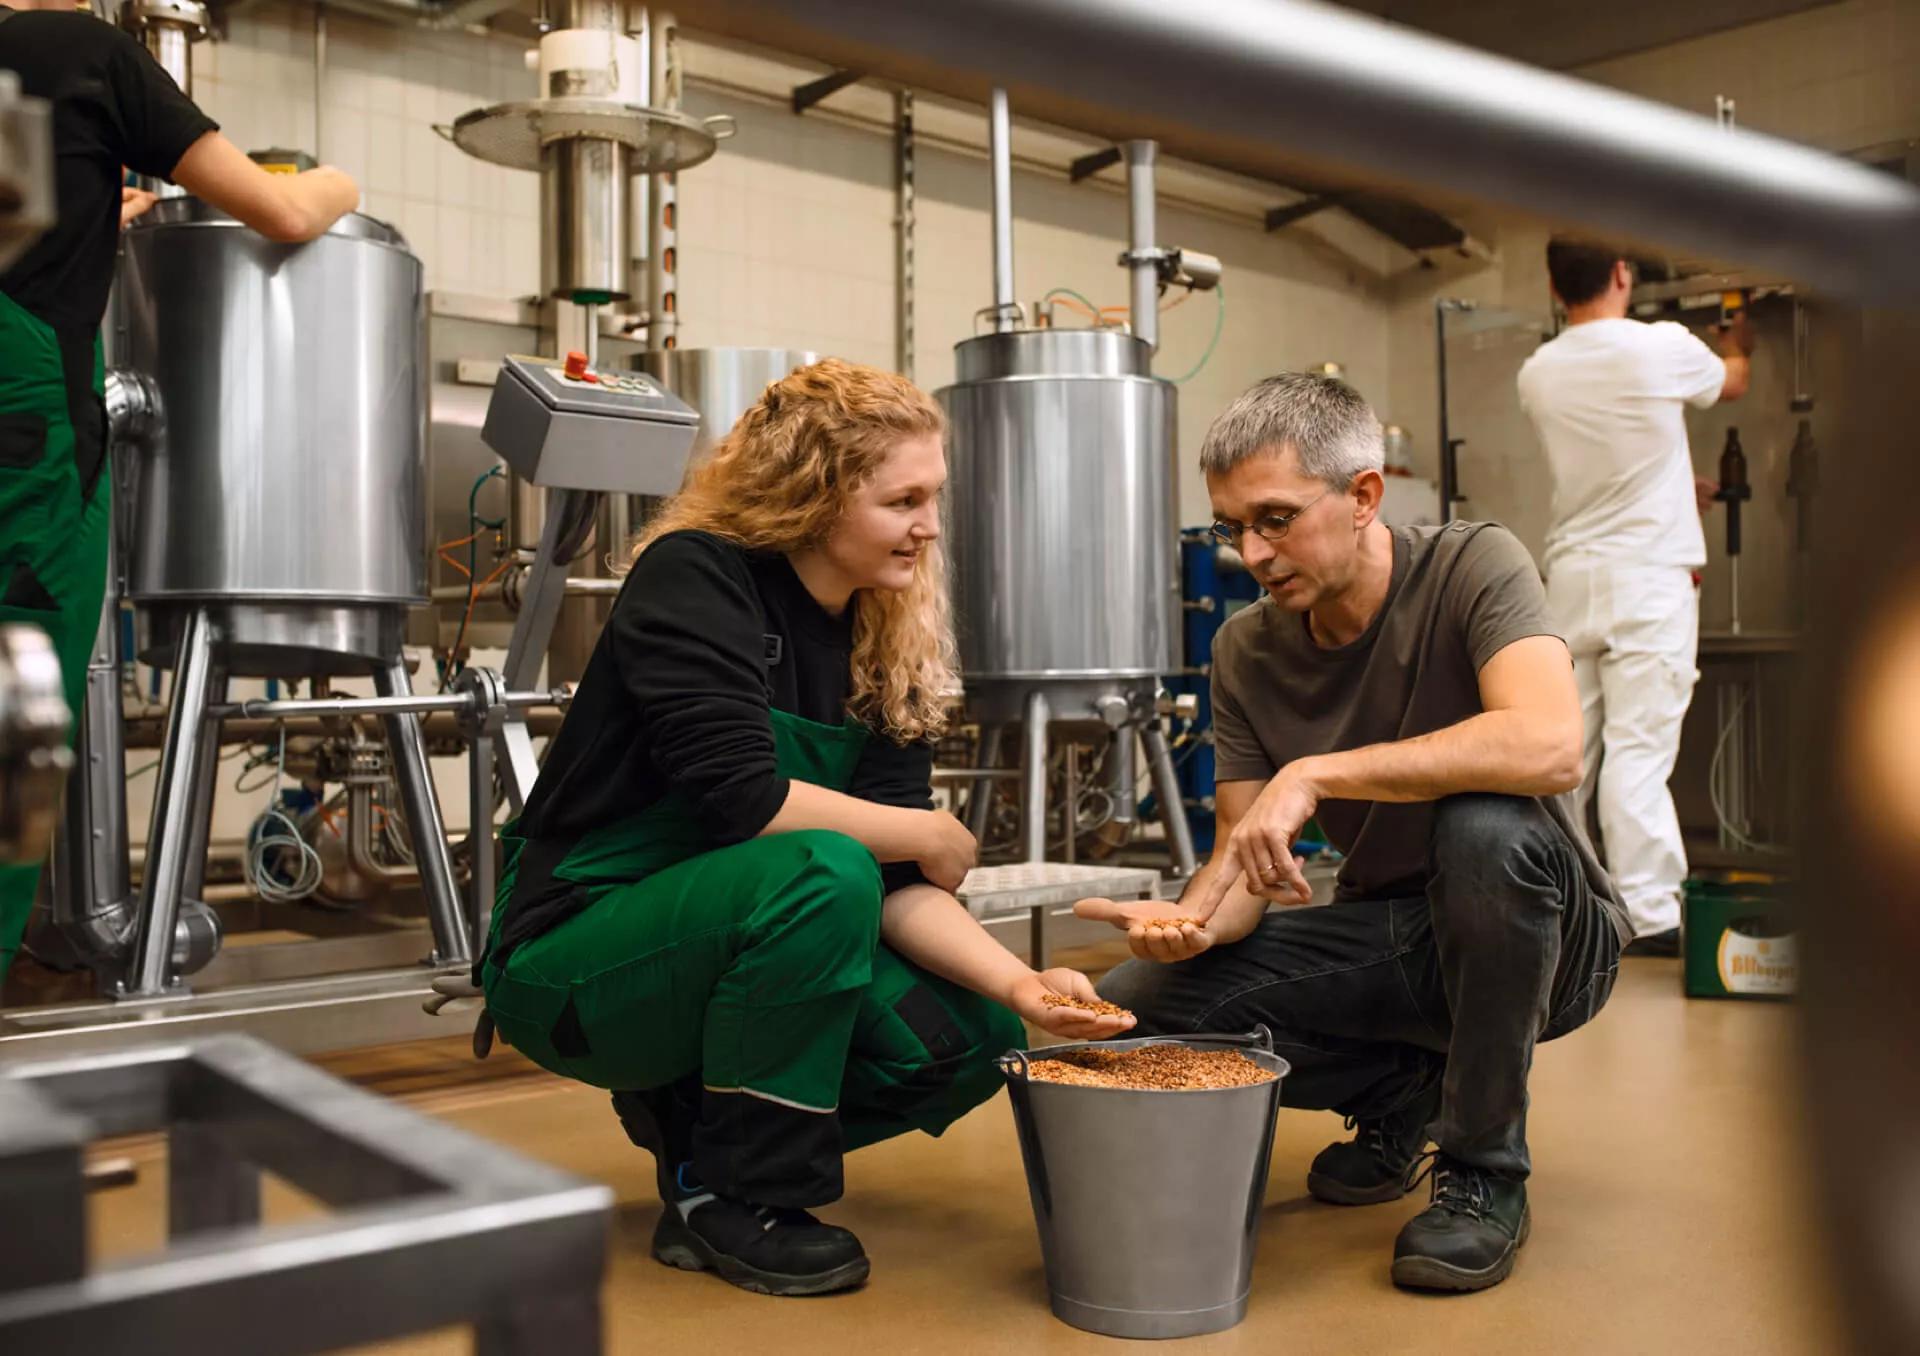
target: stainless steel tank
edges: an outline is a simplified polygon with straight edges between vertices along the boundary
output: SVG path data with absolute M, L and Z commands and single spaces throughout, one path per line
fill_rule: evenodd
M 1118 331 L 1036 330 L 978 336 L 956 346 L 957 382 L 938 393 L 949 417 L 951 556 L 953 560 L 962 670 L 970 710 L 986 720 L 1018 719 L 1023 696 L 1037 689 L 1049 692 L 1055 718 L 1081 717 L 1105 694 L 1151 693 L 1177 663 L 1177 517 L 1172 476 L 1176 399 L 1174 386 L 1150 375 L 1151 350 L 1143 341 Z
M 701 413 L 702 419 L 691 458 L 698 460 L 715 441 L 729 432 L 742 413 L 756 403 L 769 385 L 820 359 L 817 353 L 779 348 L 721 347 L 705 349 L 652 350 L 634 356 L 634 368 L 650 374 Z
M 143 658 L 166 664 L 175 620 L 184 608 L 210 606 L 231 673 L 293 676 L 364 671 L 399 654 L 407 607 L 427 601 L 424 318 L 421 265 L 394 229 L 360 214 L 344 218 L 322 238 L 301 246 L 275 244 L 194 198 L 163 202 L 124 236 L 116 360 L 151 377 L 161 393 L 162 429 L 138 472 L 128 589 L 141 612 Z

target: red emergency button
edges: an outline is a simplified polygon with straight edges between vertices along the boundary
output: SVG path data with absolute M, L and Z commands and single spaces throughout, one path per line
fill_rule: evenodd
M 588 361 L 586 354 L 579 351 L 569 351 L 564 358 L 563 374 L 569 379 L 576 380 L 589 380 Z

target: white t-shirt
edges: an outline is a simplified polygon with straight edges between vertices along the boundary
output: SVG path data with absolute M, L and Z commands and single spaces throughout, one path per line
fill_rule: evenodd
M 1518 378 L 1519 399 L 1543 444 L 1553 479 L 1552 520 L 1542 566 L 1549 574 L 1557 562 L 1580 560 L 1699 568 L 1706 563 L 1706 545 L 1697 506 L 1682 403 L 1704 408 L 1717 402 L 1726 377 L 1724 360 L 1681 324 L 1620 319 L 1595 320 L 1572 326 L 1540 348 L 1524 363 Z

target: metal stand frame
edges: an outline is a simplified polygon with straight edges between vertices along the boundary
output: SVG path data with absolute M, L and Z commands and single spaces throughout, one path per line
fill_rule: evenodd
M 613 1192 L 489 1144 L 338 1081 L 253 1039 L 229 1036 L 146 1047 L 89 1059 L 18 1064 L 0 1076 L 0 1219 L 33 1225 L 0 1230 L 0 1349 L 12 1356 L 136 1349 L 151 1356 L 189 1356 L 206 1350 L 211 1332 L 219 1349 L 283 1356 L 364 1344 L 469 1322 L 482 1356 L 596 1356 L 602 1349 L 600 1289 L 605 1270 Z M 159 1130 L 169 1136 L 168 1248 L 112 1266 L 88 1268 L 84 1147 L 93 1137 Z M 331 1209 L 326 1220 L 261 1227 L 261 1173 L 281 1176 Z
M 193 871 L 192 847 L 199 834 L 196 824 L 212 810 L 201 798 L 211 772 L 202 767 L 208 760 L 208 724 L 205 714 L 224 679 L 216 675 L 212 622 L 203 609 L 190 612 L 179 633 L 167 730 L 151 813 L 148 854 L 140 894 L 133 953 L 127 974 L 111 988 L 115 997 L 156 997 L 179 989 L 181 981 L 171 974 L 174 926 Z
M 205 861 L 221 720 L 229 716 L 377 714 L 383 724 L 412 840 L 434 941 L 428 964 L 439 967 L 470 965 L 484 939 L 492 906 L 495 875 L 490 831 L 496 807 L 493 741 L 515 723 L 524 735 L 526 726 L 512 714 L 533 705 L 565 704 L 565 693 L 511 692 L 501 676 L 485 669 L 468 670 L 455 695 L 414 696 L 406 668 L 397 657 L 374 674 L 377 697 L 225 703 L 226 678 L 218 666 L 215 624 L 207 613 L 197 609 L 186 618 L 179 637 L 176 668 L 131 961 L 126 976 L 113 987 L 115 998 L 144 1000 L 184 993 L 174 938 L 182 900 L 198 898 Z M 469 741 L 470 851 L 474 865 L 468 895 L 463 899 L 452 862 L 420 717 L 432 709 L 458 712 Z
M 567 591 L 570 557 L 577 544 L 572 531 L 597 495 L 588 491 L 551 487 L 540 543 L 527 574 L 503 670 L 506 686 L 526 690 L 537 683 Z M 496 736 L 498 755 L 508 802 L 516 814 L 523 810 L 540 770 L 533 748 L 531 734 L 524 719 L 510 713 Z
M 127 973 L 111 990 L 119 998 L 152 998 L 182 991 L 183 982 L 174 963 L 174 931 L 182 900 L 199 897 L 212 807 L 226 677 L 218 662 L 216 626 L 206 610 L 195 609 L 181 626 L 167 728 L 149 830 L 147 865 L 142 884 L 132 960 Z M 472 960 L 472 940 L 462 909 L 417 711 L 389 705 L 380 710 L 412 839 L 435 942 L 433 964 L 458 964 Z M 404 664 L 396 657 L 375 674 L 375 686 L 382 698 L 411 700 L 411 686 Z
M 1151 716 L 1115 726 L 1112 734 L 1116 773 L 1115 793 L 1131 819 L 1136 764 L 1132 758 L 1136 739 L 1146 758 L 1173 865 L 1173 875 L 1184 881 L 1197 871 L 1197 859 L 1169 745 L 1157 719 Z M 1026 694 L 1022 735 L 1024 759 L 1021 768 L 1022 860 L 1033 865 L 1047 860 L 1047 768 L 1053 707 L 1046 693 L 1037 689 Z M 980 777 L 967 805 L 969 830 L 980 840 L 988 831 L 994 778 Z M 1004 739 L 1004 725 L 982 724 L 980 759 L 984 768 L 995 767 Z

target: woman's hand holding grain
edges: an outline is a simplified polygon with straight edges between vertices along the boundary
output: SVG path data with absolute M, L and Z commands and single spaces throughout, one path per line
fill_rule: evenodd
M 1103 1040 L 1118 1037 L 1135 1026 L 1135 1017 L 1099 999 L 1092 983 L 1083 973 L 1063 967 L 1030 974 L 1017 983 L 1006 1004 L 1027 1022 L 1057 1036 L 1073 1040 Z

